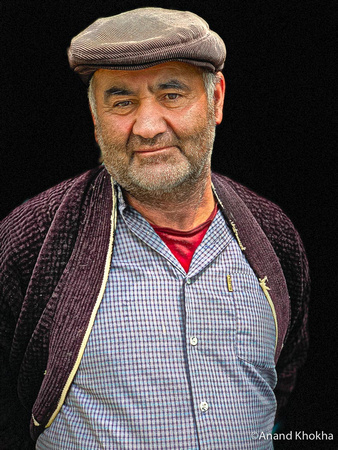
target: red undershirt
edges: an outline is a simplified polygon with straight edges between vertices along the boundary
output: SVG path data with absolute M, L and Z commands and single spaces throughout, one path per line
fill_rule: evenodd
M 164 228 L 158 227 L 152 224 L 151 225 L 155 231 L 165 243 L 180 263 L 186 272 L 188 272 L 193 255 L 195 251 L 201 242 L 215 216 L 216 216 L 218 208 L 216 203 L 214 210 L 206 221 L 192 230 L 188 231 L 181 231 L 168 228 Z

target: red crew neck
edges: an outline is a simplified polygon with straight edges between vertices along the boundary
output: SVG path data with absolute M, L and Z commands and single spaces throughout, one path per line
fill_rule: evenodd
M 180 263 L 186 272 L 188 272 L 194 252 L 202 241 L 211 223 L 217 214 L 218 208 L 217 204 L 207 220 L 193 229 L 188 231 L 182 231 L 164 227 L 159 227 L 152 224 L 151 225 L 155 231 L 165 243 Z

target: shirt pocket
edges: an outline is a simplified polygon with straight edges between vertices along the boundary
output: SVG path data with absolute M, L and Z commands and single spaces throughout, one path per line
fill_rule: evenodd
M 259 366 L 265 368 L 271 368 L 275 366 L 274 359 L 275 352 L 276 330 L 273 312 L 269 303 L 254 273 L 249 271 L 231 274 L 232 292 L 233 300 L 236 313 L 236 353 L 239 358 L 255 366 Z

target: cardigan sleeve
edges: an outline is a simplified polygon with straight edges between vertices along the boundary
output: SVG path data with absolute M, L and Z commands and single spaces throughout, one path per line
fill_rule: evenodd
M 23 270 L 22 262 L 26 259 L 22 252 L 23 248 L 19 237 L 16 233 L 16 221 L 5 219 L 0 226 L 0 305 L 0 394 L 1 398 L 0 407 L 0 448 L 5 450 L 28 449 L 34 448 L 34 444 L 29 435 L 29 428 L 30 414 L 22 405 L 18 397 L 17 388 L 17 371 L 10 362 L 14 335 L 22 304 L 27 284 L 27 269 Z
M 278 382 L 275 391 L 278 406 L 277 413 L 277 420 L 282 413 L 295 386 L 298 371 L 303 365 L 306 359 L 309 345 L 308 326 L 308 312 L 310 296 L 310 281 L 308 261 L 306 255 L 303 244 L 297 232 L 292 250 L 290 248 L 289 257 L 282 262 L 288 286 L 291 303 L 291 317 L 289 331 L 282 351 L 277 364 Z
M 296 385 L 297 374 L 305 362 L 307 355 L 309 343 L 308 328 L 308 312 L 310 296 L 310 281 L 308 261 L 302 241 L 292 222 L 277 205 L 273 205 L 270 209 L 269 220 L 262 220 L 262 227 L 269 238 L 279 259 L 287 284 L 290 300 L 291 313 L 289 321 L 289 325 L 283 348 L 279 357 L 276 368 L 278 377 L 278 381 L 274 392 L 277 400 L 277 420 L 283 415 L 283 411 L 287 404 L 290 396 Z
M 72 180 L 68 180 L 58 186 L 42 193 L 18 207 L 4 219 L 0 223 L 0 393 L 1 397 L 0 408 L 0 448 L 12 450 L 34 448 L 34 443 L 30 437 L 29 426 L 31 415 L 31 411 L 25 408 L 18 392 L 18 380 L 22 361 L 34 327 L 33 321 L 23 323 L 22 316 L 25 312 L 25 298 L 38 257 L 45 238 L 62 198 L 68 187 L 72 184 Z M 29 305 L 33 312 L 37 314 L 38 306 L 33 300 Z M 22 330 L 18 333 L 19 324 Z

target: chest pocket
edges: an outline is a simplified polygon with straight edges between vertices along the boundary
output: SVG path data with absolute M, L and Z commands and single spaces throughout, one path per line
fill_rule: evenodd
M 231 279 L 233 301 L 236 312 L 236 350 L 237 356 L 253 365 L 265 368 L 271 368 L 275 366 L 274 359 L 276 334 L 275 323 L 273 313 L 270 305 L 255 275 L 252 271 L 246 271 L 242 273 L 234 273 L 230 275 Z

